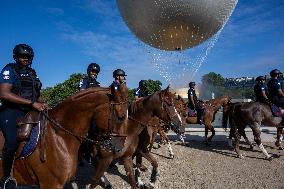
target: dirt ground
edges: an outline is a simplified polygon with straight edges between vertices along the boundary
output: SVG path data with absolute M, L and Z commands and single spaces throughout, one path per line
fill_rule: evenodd
M 238 189 L 242 188 L 249 189 L 260 189 L 264 188 L 275 189 L 284 189 L 284 151 L 280 151 L 274 148 L 273 143 L 264 143 L 266 150 L 274 157 L 272 161 L 265 160 L 265 157 L 255 145 L 255 151 L 251 151 L 247 145 L 241 144 L 241 151 L 246 154 L 245 159 L 237 159 L 235 152 L 229 149 L 226 142 L 213 142 L 211 146 L 207 147 L 201 141 L 189 141 L 186 146 L 182 146 L 177 142 L 173 142 L 172 145 L 175 155 L 174 159 L 169 159 L 166 146 L 163 146 L 159 149 L 154 149 L 153 153 L 157 159 L 159 164 L 159 178 L 154 188 L 163 189 L 210 189 L 226 189 Z M 113 185 L 114 189 L 120 189 L 129 188 L 123 166 L 118 163 L 114 167 L 108 170 L 106 176 Z M 80 188 L 84 188 L 83 186 L 87 181 L 92 172 L 92 167 L 85 166 L 78 169 L 78 176 Z M 150 176 L 150 170 L 142 174 L 144 181 L 148 183 Z M 144 160 L 146 166 L 150 169 L 152 167 Z M 98 189 L 103 187 L 97 186 Z M 65 187 L 70 189 L 70 186 Z

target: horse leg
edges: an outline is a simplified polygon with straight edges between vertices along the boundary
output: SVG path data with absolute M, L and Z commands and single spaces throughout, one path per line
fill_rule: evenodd
M 148 152 L 143 152 L 141 151 L 142 156 L 148 160 L 151 164 L 153 168 L 151 173 L 150 182 L 153 188 L 154 188 L 154 186 L 158 176 L 159 176 L 158 171 L 158 164 L 156 160 L 153 155 Z
M 208 139 L 208 143 L 209 141 L 210 143 L 215 135 L 215 130 L 213 126 L 211 124 L 210 130 L 212 134 L 211 135 Z
M 277 146 L 279 150 L 284 150 L 284 149 L 281 145 L 281 136 L 283 131 L 283 127 L 278 127 L 277 130 L 277 141 L 275 142 L 276 148 Z
M 142 153 L 141 155 L 140 150 L 136 150 L 138 151 L 136 154 L 136 167 L 142 171 L 144 172 L 148 169 L 142 164 Z
M 233 130 L 231 127 L 228 139 L 228 144 L 229 148 L 234 149 L 234 148 L 233 144 L 232 139 L 234 135 Z
M 261 136 L 261 131 L 259 129 L 259 124 L 255 122 L 252 126 L 251 124 L 250 126 L 253 132 L 254 138 L 254 140 L 261 150 L 266 157 L 267 160 L 272 160 L 272 157 L 268 154 L 261 141 L 260 134 Z
M 210 145 L 208 139 L 208 132 L 209 130 L 206 124 L 205 127 L 205 143 L 208 147 Z
M 247 137 L 247 136 L 244 129 L 240 129 L 239 132 L 242 137 L 243 135 L 243 137 L 248 145 L 249 145 L 251 150 L 253 151 L 254 148 L 252 144 Z
M 161 134 L 166 142 L 169 154 L 169 155 L 172 160 L 174 158 L 174 154 L 172 149 L 170 141 L 168 137 L 164 131 L 161 131 Z
M 129 183 L 132 189 L 136 189 L 137 187 L 136 188 L 136 183 L 133 170 L 133 163 L 131 155 L 130 157 L 123 158 L 124 167 L 129 180 Z
M 96 161 L 95 164 L 95 173 L 93 177 L 91 179 L 91 183 L 85 188 L 91 189 L 95 188 L 99 183 L 101 179 L 104 175 L 104 173 L 109 166 L 113 159 L 112 157 L 106 157 L 108 158 L 103 158 Z

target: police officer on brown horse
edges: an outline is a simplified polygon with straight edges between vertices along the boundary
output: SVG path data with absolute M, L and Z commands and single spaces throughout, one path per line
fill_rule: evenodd
M 43 111 L 47 106 L 39 100 L 40 98 L 41 83 L 34 69 L 31 68 L 31 66 L 34 55 L 33 49 L 29 45 L 23 44 L 17 44 L 13 50 L 13 57 L 16 63 L 12 63 L 8 64 L 2 69 L 0 77 L 0 98 L 4 106 L 1 108 L 0 115 L 0 127 L 3 133 L 5 140 L 3 156 L 3 169 L 4 174 L 0 182 L 0 188 L 4 188 L 4 185 L 6 185 L 7 181 L 11 179 L 11 173 L 15 156 L 16 151 L 18 146 L 17 139 L 16 121 L 18 117 L 23 116 L 29 111 L 33 109 L 40 111 Z M 16 187 L 10 182 L 8 183 L 14 188 Z
M 271 103 L 269 99 L 268 98 L 268 90 L 265 84 L 265 77 L 261 76 L 259 76 L 256 78 L 256 82 L 257 82 L 255 86 L 254 85 L 254 90 L 256 101 L 262 103 L 269 104 Z
M 205 111 L 201 101 L 198 100 L 195 90 L 195 86 L 196 86 L 195 82 L 191 82 L 189 83 L 188 98 L 188 107 L 190 110 L 191 111 L 196 111 L 197 113 L 197 119 L 199 124 L 203 124 L 203 120 L 204 112 Z
M 275 105 L 283 109 L 284 109 L 284 93 L 281 87 L 281 83 L 280 82 L 279 77 L 281 73 L 278 69 L 275 69 L 270 72 L 270 74 L 271 78 L 268 83 L 267 86 L 268 86 L 269 98 Z
M 83 78 L 80 82 L 80 90 L 84 90 L 92 87 L 100 87 L 100 83 L 97 81 L 97 77 L 100 71 L 100 66 L 96 63 L 91 63 L 88 65 L 87 72 L 87 77 Z

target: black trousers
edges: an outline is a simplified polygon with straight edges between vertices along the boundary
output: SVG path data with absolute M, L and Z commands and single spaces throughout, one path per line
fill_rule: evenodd
M 2 132 L 5 139 L 3 154 L 4 172 L 4 177 L 8 177 L 10 176 L 10 172 L 12 168 L 13 164 L 14 156 L 18 146 L 17 137 L 16 121 L 18 117 L 23 116 L 27 113 L 27 112 L 20 109 L 6 107 L 6 108 L 0 111 L 0 128 Z

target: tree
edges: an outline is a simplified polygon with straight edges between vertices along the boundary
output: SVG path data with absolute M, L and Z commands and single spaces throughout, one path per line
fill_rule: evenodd
M 209 99 L 211 98 L 212 93 L 214 93 L 216 97 L 224 95 L 225 90 L 224 86 L 225 80 L 221 75 L 213 72 L 209 72 L 211 73 L 206 74 L 203 76 L 202 77 L 202 84 L 200 88 L 200 95 L 202 98 Z
M 144 90 L 146 94 L 150 95 L 156 92 L 156 91 L 160 91 L 161 89 L 162 84 L 159 80 L 155 80 L 155 81 L 150 79 L 148 80 L 146 80 L 143 85 L 142 88 L 143 86 L 143 92 Z
M 49 87 L 45 89 L 42 90 L 41 95 L 46 103 L 51 107 L 55 107 L 58 104 L 63 101 L 70 96 L 78 92 L 79 90 L 79 85 L 80 79 L 84 77 L 84 75 L 79 73 L 75 74 L 72 74 L 69 79 L 66 80 L 62 83 L 60 83 L 56 85 L 53 87 Z

